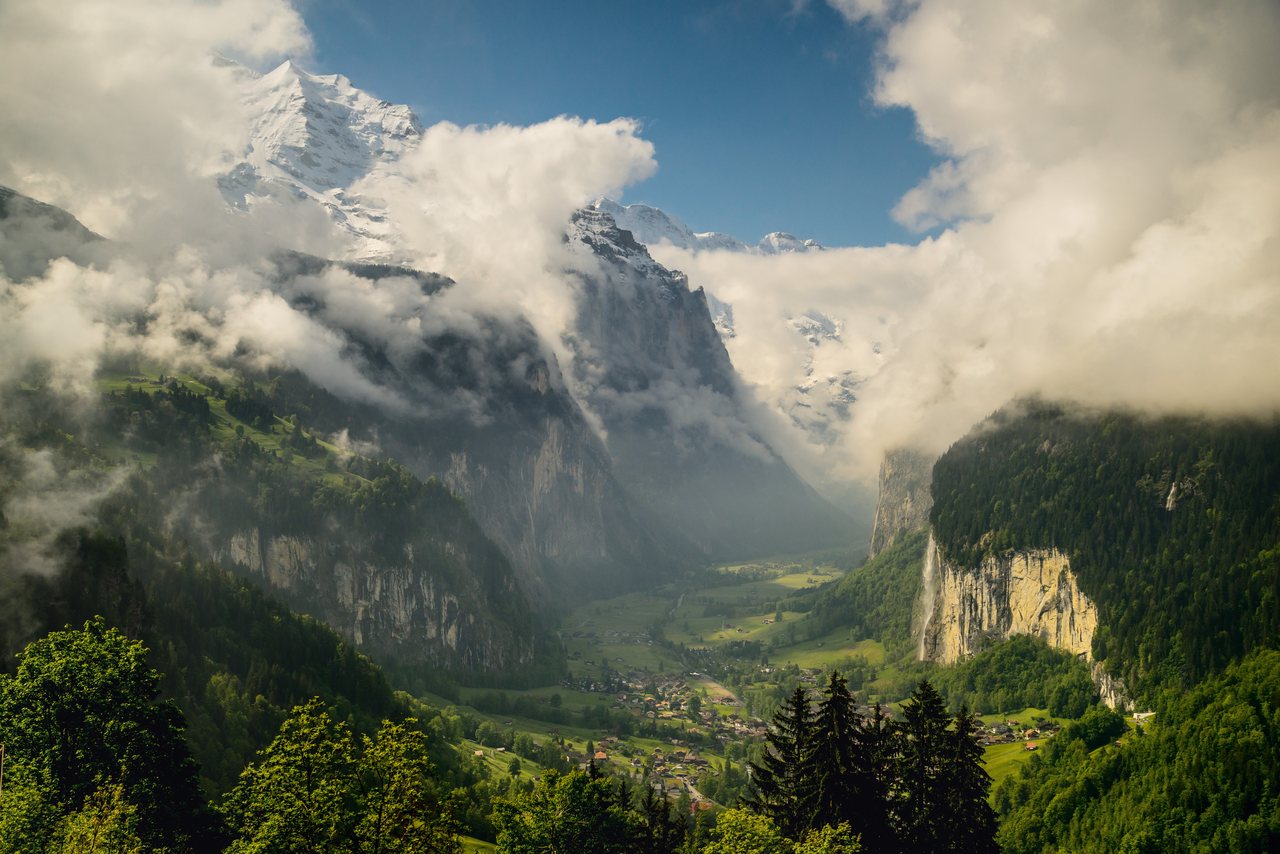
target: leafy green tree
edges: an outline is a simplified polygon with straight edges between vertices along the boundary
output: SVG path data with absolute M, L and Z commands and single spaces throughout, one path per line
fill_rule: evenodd
M 346 724 L 333 722 L 318 697 L 294 709 L 270 745 L 262 752 L 260 761 L 247 767 L 224 803 L 224 812 L 237 838 L 228 850 L 232 854 L 266 854 L 270 852 L 320 852 L 351 845 L 355 837 L 356 812 L 355 791 L 357 765 L 350 732 Z
M 790 854 L 794 850 L 792 842 L 786 838 L 781 830 L 770 817 L 741 808 L 725 810 L 717 818 L 710 843 L 702 849 L 702 854 Z
M 793 854 L 859 854 L 864 850 L 860 839 L 847 822 L 841 822 L 837 825 L 825 825 L 809 832 L 803 839 L 794 846 Z
M 80 810 L 67 816 L 58 829 L 54 850 L 68 854 L 86 852 L 97 854 L 139 854 L 146 850 L 137 830 L 137 807 L 127 801 L 122 784 L 115 784 L 99 788 L 89 796 Z
M 149 666 L 147 649 L 97 618 L 86 622 L 83 629 L 54 632 L 26 647 L 14 676 L 0 676 L 0 741 L 5 744 L 4 846 L 18 842 L 35 849 L 50 845 L 60 818 L 71 816 L 68 833 L 92 824 L 106 796 L 130 817 L 113 823 L 138 838 L 147 849 L 178 849 L 216 843 L 216 834 L 196 784 L 196 769 L 183 738 L 183 717 L 173 704 L 159 701 L 159 674 Z M 30 818 L 8 817 L 20 802 Z
M 372 854 L 397 854 L 402 851 L 450 854 L 460 851 L 449 812 L 441 808 L 432 780 L 427 738 L 412 719 L 399 723 L 385 722 L 374 738 L 362 737 L 360 754 L 347 724 L 333 721 L 319 697 L 294 709 L 258 762 L 246 768 L 223 806 L 236 838 L 228 852 L 311 852 L 340 850 Z
M 374 738 L 362 737 L 363 748 L 358 763 L 360 818 L 356 831 L 361 851 L 370 854 L 462 854 L 451 814 L 441 807 L 431 776 L 432 769 L 426 735 L 415 728 L 416 721 L 410 719 L 400 723 L 385 722 Z
M 629 854 L 637 849 L 641 833 L 638 816 L 617 803 L 616 790 L 607 778 L 592 779 L 586 774 L 576 770 L 563 775 L 549 770 L 533 789 L 495 802 L 494 818 L 498 831 L 498 850 L 507 854 L 581 854 L 588 851 L 603 854 Z

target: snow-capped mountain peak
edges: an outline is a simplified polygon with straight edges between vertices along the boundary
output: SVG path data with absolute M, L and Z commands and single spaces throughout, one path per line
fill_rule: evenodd
M 311 75 L 288 59 L 273 71 L 246 82 L 243 99 L 254 118 L 252 132 L 253 144 L 247 158 L 256 168 L 275 166 L 312 189 L 322 192 L 349 185 L 370 172 L 379 161 L 394 161 L 421 136 L 422 127 L 408 106 L 389 104 L 356 88 L 342 75 Z
M 757 245 L 758 250 L 764 254 L 778 254 L 798 252 L 821 251 L 826 248 L 812 239 L 801 239 L 791 234 L 784 232 L 773 232 L 764 236 Z
M 249 208 L 259 199 L 283 195 L 310 199 L 325 208 L 334 221 L 357 239 L 356 254 L 369 259 L 393 258 L 384 215 L 348 192 L 348 188 L 367 175 L 394 168 L 394 163 L 420 139 L 423 128 L 409 106 L 390 104 L 356 88 L 344 75 L 313 75 L 288 59 L 273 70 L 262 75 L 240 66 L 233 69 L 241 87 L 241 99 L 251 123 L 251 140 L 240 163 L 218 181 L 227 202 L 239 209 Z

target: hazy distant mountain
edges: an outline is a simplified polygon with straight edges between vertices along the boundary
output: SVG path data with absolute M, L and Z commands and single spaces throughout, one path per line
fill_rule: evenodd
M 778 399 L 769 402 L 783 412 L 817 444 L 828 444 L 837 437 L 839 423 L 849 418 L 849 409 L 855 398 L 859 379 L 850 371 L 822 375 L 815 370 L 816 350 L 826 342 L 840 342 L 844 321 L 810 310 L 786 320 L 787 326 L 804 340 L 810 354 L 792 385 Z M 677 218 L 659 209 L 643 204 L 622 205 L 603 196 L 592 205 L 596 210 L 610 214 L 619 227 L 631 232 L 637 241 L 648 246 L 670 244 L 691 251 L 723 250 L 768 255 L 824 251 L 825 247 L 812 240 L 804 240 L 783 232 L 771 232 L 754 245 L 745 244 L 728 235 L 717 232 L 696 233 Z M 728 341 L 737 337 L 732 305 L 707 292 L 706 301 L 714 325 L 723 340 Z
M 610 215 L 597 208 L 578 211 L 570 231 L 571 239 L 605 262 L 602 274 L 583 274 L 582 296 L 573 338 L 575 378 L 580 399 L 604 421 L 608 447 L 621 480 L 662 519 L 700 545 L 710 555 L 729 558 L 842 545 L 850 542 L 850 520 L 806 485 L 753 428 L 744 408 L 738 379 L 712 318 L 703 289 L 690 290 L 687 278 L 656 263 L 630 231 L 619 228 Z

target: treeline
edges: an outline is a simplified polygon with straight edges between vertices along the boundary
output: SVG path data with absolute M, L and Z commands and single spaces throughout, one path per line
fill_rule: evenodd
M 150 665 L 147 649 L 97 618 L 76 629 L 54 632 L 26 647 L 15 675 L 0 675 L 0 734 L 5 750 L 5 780 L 0 802 L 0 852 L 171 851 L 283 852 L 325 850 L 359 852 L 460 852 L 451 811 L 441 800 L 440 782 L 433 774 L 425 733 L 416 719 L 383 723 L 376 733 L 358 738 L 316 699 L 297 707 L 283 722 L 275 738 L 240 775 L 237 783 L 217 809 L 206 804 L 197 781 L 197 768 L 185 741 L 183 716 L 174 704 L 161 700 L 161 677 Z
M 95 617 L 80 628 L 53 632 L 27 646 L 13 675 L 0 675 L 0 738 L 5 746 L 6 775 L 0 799 L 0 852 L 305 852 L 318 851 L 460 854 L 459 818 L 474 808 L 477 788 L 489 791 L 488 813 L 502 853 L 564 851 L 670 854 L 838 854 L 863 850 L 847 821 L 807 831 L 797 844 L 785 838 L 771 818 L 741 810 L 693 819 L 687 795 L 674 804 L 652 788 L 603 777 L 591 762 L 586 771 L 546 771 L 536 783 L 515 783 L 515 766 L 506 786 L 457 786 L 432 763 L 432 743 L 458 722 L 450 717 L 386 719 L 371 733 L 359 734 L 319 697 L 295 706 L 220 801 L 208 803 L 199 789 L 197 765 L 188 749 L 183 713 L 163 697 L 162 680 L 144 646 Z
M 934 467 L 931 521 L 942 553 L 951 561 L 970 568 L 1013 549 L 1056 548 L 1068 554 L 1083 591 L 1097 604 L 1102 628 L 1095 635 L 1093 654 L 1139 693 L 1164 683 L 1186 688 L 1253 649 L 1280 643 L 1280 421 L 1216 421 L 1188 418 L 1149 419 L 1124 413 L 1074 414 L 1062 407 L 1033 402 L 999 413 L 943 455 Z
M 750 765 L 754 792 L 747 802 L 751 809 L 773 822 L 784 837 L 799 841 L 815 831 L 846 826 L 868 851 L 956 851 L 971 852 L 994 851 L 995 817 L 987 801 L 991 779 L 983 767 L 983 750 L 976 737 L 977 719 L 964 708 L 952 720 L 941 697 L 929 682 L 923 680 L 902 707 L 901 718 L 891 720 L 877 703 L 868 715 L 861 714 L 842 676 L 834 672 L 816 705 L 803 687 L 799 687 L 774 718 L 766 751 L 759 762 Z
M 1119 716 L 1100 709 L 1058 735 L 1018 773 L 998 786 L 994 800 L 1002 818 L 999 840 L 1005 852 L 1020 854 L 1050 850 L 1085 852 L 1162 852 L 1171 851 L 1272 852 L 1280 850 L 1280 714 L 1280 652 L 1261 649 L 1186 693 L 1169 691 L 1162 695 L 1154 718 L 1117 744 L 1113 743 L 1126 728 Z
M 99 613 L 131 637 L 146 641 L 153 651 L 150 657 L 161 673 L 161 693 L 177 701 L 188 722 L 186 737 L 200 765 L 203 789 L 215 797 L 231 786 L 248 760 L 270 740 L 291 707 L 322 694 L 359 733 L 372 733 L 382 719 L 409 714 L 410 701 L 397 697 L 379 669 L 324 624 L 291 611 L 226 572 L 183 555 L 172 555 L 167 541 L 148 528 L 131 527 L 132 551 L 121 538 L 86 531 L 65 536 L 58 550 L 65 567 L 55 577 L 21 576 L 16 589 L 11 589 L 7 607 L 25 613 L 30 632 L 2 651 L 4 671 L 10 671 L 20 646 L 56 626 L 81 623 Z

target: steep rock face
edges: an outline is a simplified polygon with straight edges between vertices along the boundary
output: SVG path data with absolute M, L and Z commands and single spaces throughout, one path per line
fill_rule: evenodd
M 353 536 L 334 533 L 324 536 L 272 533 L 265 525 L 240 529 L 210 544 L 213 558 L 263 583 L 296 608 L 312 614 L 344 634 L 365 651 L 402 664 L 424 664 L 456 671 L 480 672 L 509 671 L 533 663 L 536 640 L 528 626 L 517 626 L 489 612 L 484 604 L 486 597 L 471 584 L 448 580 L 457 571 L 441 572 L 438 550 L 447 551 L 452 561 L 468 562 L 468 555 L 457 543 L 406 545 L 398 559 L 389 560 Z M 508 582 L 505 594 L 516 599 L 520 593 Z
M 924 619 L 920 631 L 919 658 L 948 665 L 961 661 L 976 653 L 985 641 L 1022 634 L 1038 636 L 1051 646 L 1071 653 L 1091 664 L 1091 675 L 1104 701 L 1113 707 L 1124 703 L 1122 684 L 1108 675 L 1100 662 L 1092 662 L 1092 641 L 1098 625 L 1097 607 L 1081 592 L 1067 556 L 1056 550 L 1030 550 L 984 559 L 978 571 L 969 571 L 946 561 L 931 536 L 923 570 L 921 604 Z
M 686 565 L 693 549 L 653 521 L 617 481 L 609 455 L 565 383 L 554 355 L 546 352 L 531 325 L 518 318 L 473 313 L 469 327 L 423 335 L 408 346 L 392 347 L 330 307 L 331 293 L 314 285 L 319 267 L 337 266 L 363 279 L 409 278 L 426 296 L 413 317 L 430 327 L 434 298 L 457 285 L 447 278 L 384 265 L 337 264 L 290 252 L 276 258 L 280 290 L 293 305 L 311 314 L 347 341 L 354 360 L 374 382 L 408 404 L 399 412 L 353 404 L 330 395 L 320 398 L 314 385 L 283 383 L 279 389 L 291 411 L 308 411 L 310 420 L 326 434 L 348 429 L 424 478 L 436 476 L 466 501 L 469 513 L 508 556 L 529 596 L 544 604 L 559 597 L 638 587 Z
M 706 555 L 726 558 L 804 550 L 847 543 L 850 521 L 803 482 L 751 425 L 738 390 L 736 374 L 709 311 L 703 290 L 690 290 L 686 276 L 656 263 L 642 244 L 603 211 L 588 209 L 576 213 L 570 232 L 570 243 L 580 248 L 580 295 L 575 328 L 568 342 L 574 353 L 573 380 L 575 395 L 604 423 L 607 447 L 621 482 L 659 519 L 695 542 Z
M 930 456 L 908 449 L 899 449 L 886 454 L 879 472 L 879 487 L 869 550 L 869 559 L 889 547 L 899 535 L 927 526 L 932 505 L 931 482 L 933 460 Z
M 1080 592 L 1066 556 L 1054 550 L 1036 550 L 999 558 L 988 558 L 977 573 L 955 567 L 935 553 L 934 606 L 924 629 L 924 658 L 950 664 L 975 653 L 983 640 L 990 637 L 1004 638 L 1016 634 L 1037 635 L 1054 647 L 1088 657 L 1097 623 L 1097 608 Z

